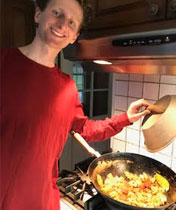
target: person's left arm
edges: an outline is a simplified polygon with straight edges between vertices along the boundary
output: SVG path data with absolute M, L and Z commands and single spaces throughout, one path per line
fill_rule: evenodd
M 110 118 L 106 118 L 103 120 L 94 120 L 88 119 L 88 117 L 84 115 L 83 108 L 82 110 L 82 105 L 78 100 L 76 106 L 75 110 L 75 114 L 72 126 L 72 130 L 79 133 L 82 137 L 86 139 L 86 141 L 90 142 L 91 141 L 99 141 L 108 139 L 113 136 L 120 132 L 123 128 L 131 124 L 131 123 L 129 120 L 126 112 L 120 115 L 115 115 L 114 117 Z
M 151 112 L 147 110 L 141 111 L 140 110 L 141 107 L 146 107 L 150 104 L 149 103 L 143 99 L 138 100 L 130 104 L 130 105 L 127 111 L 119 115 L 116 115 L 111 118 L 106 118 L 103 120 L 94 120 L 88 119 L 88 117 L 84 115 L 83 109 L 81 104 L 77 98 L 75 109 L 75 113 L 73 122 L 71 130 L 80 134 L 85 140 L 89 142 L 94 141 L 100 141 L 108 139 L 113 136 L 120 132 L 125 127 L 130 125 L 134 122 L 138 120 L 143 116 L 150 113 Z

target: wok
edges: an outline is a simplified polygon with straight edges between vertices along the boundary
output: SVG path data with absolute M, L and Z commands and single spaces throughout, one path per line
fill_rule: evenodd
M 88 176 L 98 192 L 103 196 L 108 206 L 111 210 L 115 210 L 119 207 L 124 208 L 140 210 L 163 210 L 170 206 L 176 202 L 176 173 L 168 167 L 160 162 L 154 159 L 141 155 L 133 153 L 122 153 L 118 152 L 101 155 L 87 144 L 87 143 L 79 134 L 72 131 L 73 136 L 88 152 L 96 156 L 97 158 L 93 160 L 89 166 L 88 171 Z M 128 171 L 135 174 L 141 174 L 144 172 L 152 176 L 157 173 L 161 175 L 167 179 L 170 185 L 170 189 L 167 193 L 167 203 L 164 205 L 156 208 L 148 208 L 138 207 L 126 204 L 115 200 L 105 194 L 101 191 L 100 187 L 97 182 L 97 173 L 104 179 L 106 178 L 107 174 L 111 173 L 115 176 L 123 176 L 125 171 Z M 113 161 L 113 164 L 109 167 L 105 167 L 100 163 L 103 161 Z
M 143 210 L 150 210 L 148 209 L 156 210 L 160 210 L 165 209 L 169 206 L 176 202 L 176 174 L 171 169 L 160 162 L 151 158 L 137 154 L 131 153 L 122 153 L 118 152 L 116 153 L 111 153 L 105 154 L 95 159 L 90 165 L 88 169 L 88 175 L 96 189 L 104 198 L 106 202 L 110 209 L 114 210 L 118 208 L 116 207 L 121 207 L 130 209 Z M 113 199 L 108 196 L 102 192 L 97 182 L 97 174 L 101 175 L 101 176 L 104 180 L 107 176 L 107 174 L 112 173 L 114 177 L 115 176 L 122 176 L 124 175 L 124 171 L 128 171 L 135 174 L 141 174 L 144 172 L 152 176 L 156 173 L 160 174 L 167 179 L 170 185 L 170 188 L 167 194 L 167 199 L 168 199 L 167 203 L 163 206 L 153 208 L 149 208 L 137 207 L 120 202 Z M 99 165 L 103 161 L 112 161 L 115 163 L 110 166 L 111 167 L 105 168 Z

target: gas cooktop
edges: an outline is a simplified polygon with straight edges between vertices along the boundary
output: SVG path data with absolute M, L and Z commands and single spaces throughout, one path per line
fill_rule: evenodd
M 88 176 L 87 175 L 87 170 L 89 165 L 93 160 L 95 158 L 89 158 L 75 165 L 75 169 L 74 171 L 62 170 L 59 177 L 58 176 L 57 184 L 60 190 L 61 204 L 61 209 L 64 210 L 132 210 L 120 206 L 112 207 L 110 208 L 107 204 L 104 199 L 97 191 L 91 182 Z M 164 210 L 176 210 L 176 204 L 172 206 L 169 207 Z

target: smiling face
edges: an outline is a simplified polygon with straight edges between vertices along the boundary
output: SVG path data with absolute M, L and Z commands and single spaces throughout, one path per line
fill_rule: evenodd
M 77 1 L 75 0 L 50 0 L 46 8 L 42 12 L 37 6 L 35 17 L 35 22 L 39 24 L 38 25 L 36 36 L 39 39 L 44 43 L 48 45 L 49 47 L 60 50 L 64 48 L 69 44 L 72 44 L 76 40 L 78 35 L 79 35 L 78 31 L 83 18 L 83 12 L 81 7 Z

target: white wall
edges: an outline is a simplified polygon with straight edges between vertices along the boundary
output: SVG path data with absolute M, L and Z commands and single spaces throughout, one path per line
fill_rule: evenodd
M 158 75 L 152 75 L 130 74 L 113 74 L 112 109 L 112 115 L 119 114 L 127 110 L 128 107 L 131 102 L 141 98 L 143 98 L 152 103 L 154 103 L 160 98 L 165 95 L 176 95 L 176 76 Z M 153 153 L 148 152 L 145 148 L 144 141 L 143 132 L 142 134 L 141 128 L 142 118 L 140 120 L 134 123 L 134 124 L 123 129 L 123 131 L 118 134 L 111 139 L 111 146 L 113 151 L 128 152 L 136 153 L 151 157 L 163 163 L 174 170 L 176 173 L 176 137 L 174 140 L 169 146 L 159 152 Z

